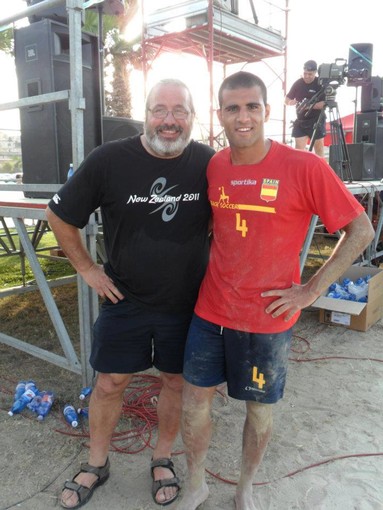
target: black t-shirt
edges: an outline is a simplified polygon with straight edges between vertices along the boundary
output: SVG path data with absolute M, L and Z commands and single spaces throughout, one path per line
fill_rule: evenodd
M 295 99 L 299 102 L 301 102 L 305 99 L 310 99 L 318 92 L 323 88 L 319 83 L 318 77 L 316 77 L 312 83 L 308 84 L 301 78 L 294 82 L 290 90 L 287 94 L 287 97 L 291 99 Z M 318 119 L 320 114 L 321 110 L 316 109 L 312 109 L 306 116 L 307 110 L 296 115 L 299 120 L 304 119 Z M 317 98 L 316 102 L 322 101 L 325 99 L 325 95 L 323 91 Z
M 163 159 L 152 156 L 144 149 L 139 136 L 110 142 L 93 150 L 83 162 L 75 173 L 52 199 L 49 204 L 52 211 L 64 221 L 81 229 L 87 224 L 90 214 L 100 207 L 101 212 L 106 253 L 108 258 L 105 270 L 125 297 L 147 308 L 165 312 L 192 311 L 208 259 L 208 223 L 210 215 L 210 206 L 207 196 L 206 166 L 215 151 L 209 146 L 191 141 L 181 156 L 170 159 Z

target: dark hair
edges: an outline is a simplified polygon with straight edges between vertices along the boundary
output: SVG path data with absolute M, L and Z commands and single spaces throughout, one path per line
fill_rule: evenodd
M 265 104 L 267 104 L 267 90 L 265 85 L 263 81 L 257 76 L 251 73 L 243 71 L 238 72 L 233 74 L 224 79 L 219 89 L 218 95 L 218 99 L 220 108 L 222 107 L 222 96 L 223 90 L 234 90 L 240 88 L 251 88 L 255 86 L 259 86 L 261 90 L 262 96 Z
M 317 65 L 316 61 L 312 60 L 308 60 L 308 61 L 304 63 L 304 70 L 311 72 L 313 71 L 317 71 Z

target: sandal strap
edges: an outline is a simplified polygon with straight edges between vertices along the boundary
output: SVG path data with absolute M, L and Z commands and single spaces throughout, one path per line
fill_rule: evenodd
M 154 477 L 154 469 L 158 467 L 163 467 L 169 469 L 173 474 L 176 478 L 176 474 L 174 468 L 174 464 L 171 459 L 167 458 L 160 458 L 151 461 L 151 465 L 150 465 L 152 477 Z
M 110 464 L 109 459 L 108 457 L 104 466 L 98 467 L 93 466 L 87 463 L 81 463 L 79 473 L 76 474 L 74 478 L 76 478 L 78 474 L 83 473 L 81 472 L 89 473 L 93 474 L 98 477 L 99 480 L 103 478 L 105 475 L 109 474 Z
M 153 493 L 154 491 L 156 495 L 158 491 L 158 490 L 164 487 L 169 487 L 173 486 L 178 488 L 179 489 L 180 489 L 179 482 L 180 481 L 178 477 L 172 477 L 174 478 L 166 479 L 162 479 L 155 481 L 154 480 L 152 485 L 153 489 Z
M 74 506 L 76 508 L 89 498 L 90 496 L 93 492 L 97 485 L 97 482 L 90 487 L 87 487 L 80 484 L 71 480 L 73 481 L 67 481 L 64 483 L 63 490 L 68 489 L 76 493 L 78 498 L 78 504 Z

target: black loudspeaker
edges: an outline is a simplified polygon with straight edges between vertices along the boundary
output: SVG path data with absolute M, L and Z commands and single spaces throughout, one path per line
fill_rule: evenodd
M 383 118 L 378 118 L 378 123 L 376 135 L 376 145 L 375 166 L 375 180 L 379 180 L 383 179 Z
M 109 117 L 103 116 L 103 141 L 106 142 L 123 138 L 129 137 L 143 133 L 143 122 L 135 120 L 122 117 Z
M 29 23 L 34 23 L 40 21 L 45 18 L 48 18 L 55 21 L 63 23 L 67 23 L 67 19 L 68 17 L 67 12 L 65 4 L 64 6 L 58 6 L 45 9 L 41 13 L 33 15 L 28 17 Z M 33 6 L 43 1 L 44 0 L 26 0 L 28 7 Z
M 375 143 L 355 143 L 347 145 L 351 166 L 351 171 L 353 179 L 357 181 L 370 180 L 375 180 Z
M 371 143 L 376 143 L 376 137 L 378 122 L 378 114 L 375 110 L 374 112 L 370 112 L 357 114 L 356 119 L 356 134 L 355 141 L 358 143 L 364 142 Z
M 373 76 L 370 83 L 362 87 L 361 94 L 361 111 L 364 112 L 382 111 L 383 107 L 383 79 L 378 76 Z
M 21 137 L 21 145 L 23 168 L 23 182 L 27 184 L 55 184 L 66 182 L 69 165 L 72 161 L 72 139 L 71 118 L 68 101 L 59 101 L 20 109 Z M 69 35 L 68 26 L 46 19 L 14 31 L 15 47 L 15 59 L 19 93 L 20 98 L 70 89 Z M 90 34 L 82 33 L 83 81 L 83 94 L 85 99 L 84 122 L 84 155 L 88 154 L 92 149 L 101 143 L 101 124 L 98 50 L 97 37 Z M 49 198 L 51 194 L 40 192 L 26 192 L 25 196 Z
M 371 143 L 356 143 L 354 144 L 347 144 L 347 149 L 349 157 L 351 169 L 352 178 L 357 181 L 370 180 L 375 180 L 375 144 Z M 348 180 L 348 175 L 340 168 L 340 164 L 337 160 L 338 156 L 338 148 L 331 144 L 329 152 L 329 163 L 339 177 L 343 180 Z
M 371 80 L 373 45 L 369 43 L 359 43 L 350 45 L 349 52 L 348 67 L 347 78 L 348 76 L 347 86 L 360 86 L 367 85 Z

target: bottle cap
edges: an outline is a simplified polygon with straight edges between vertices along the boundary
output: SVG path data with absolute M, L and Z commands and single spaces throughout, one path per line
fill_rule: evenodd
M 72 427 L 76 428 L 78 426 L 78 422 L 75 420 L 71 422 Z

